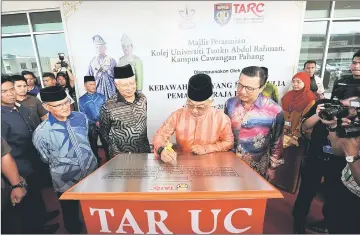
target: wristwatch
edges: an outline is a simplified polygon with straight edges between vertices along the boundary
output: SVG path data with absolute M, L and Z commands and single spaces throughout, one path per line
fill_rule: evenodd
M 20 181 L 19 183 L 15 185 L 11 185 L 12 190 L 13 189 L 18 188 L 27 188 L 27 183 L 24 181 Z
M 352 163 L 359 159 L 360 159 L 360 156 L 348 156 L 347 155 L 346 160 L 348 163 Z

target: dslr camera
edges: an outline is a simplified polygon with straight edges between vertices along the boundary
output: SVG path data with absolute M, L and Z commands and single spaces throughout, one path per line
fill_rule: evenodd
M 57 63 L 60 64 L 62 68 L 67 68 L 68 66 L 68 65 L 64 60 L 65 56 L 64 53 L 58 53 L 59 58 L 60 62 Z
M 319 112 L 319 117 L 324 120 L 330 121 L 336 118 L 338 122 L 337 124 L 336 133 L 338 137 L 343 138 L 351 138 L 360 136 L 360 99 L 350 101 L 350 106 L 345 106 L 341 103 L 337 97 L 336 91 L 339 91 L 335 87 L 334 92 L 336 93 L 332 95 L 331 99 L 324 103 L 324 109 Z M 342 118 L 346 118 L 352 121 L 350 125 L 346 126 L 342 126 Z M 353 90 L 355 85 L 340 84 L 339 86 L 345 86 L 341 89 L 347 89 L 350 85 Z M 358 88 L 360 92 L 360 85 L 357 85 L 357 90 Z M 355 95 L 360 97 L 360 95 Z

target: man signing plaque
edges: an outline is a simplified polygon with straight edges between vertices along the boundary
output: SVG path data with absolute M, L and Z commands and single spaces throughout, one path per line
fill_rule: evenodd
M 234 142 L 234 137 L 231 128 L 231 122 L 229 117 L 221 110 L 211 107 L 213 91 L 211 78 L 207 75 L 203 74 L 198 74 L 191 77 L 188 84 L 188 97 L 185 109 L 181 108 L 174 112 L 169 117 L 156 133 L 153 140 L 155 155 L 159 156 L 164 162 L 172 162 L 176 161 L 176 152 L 166 147 L 169 142 L 171 136 L 176 132 L 176 141 L 179 146 L 181 152 L 186 153 L 205 154 L 215 152 L 229 151 L 233 146 Z

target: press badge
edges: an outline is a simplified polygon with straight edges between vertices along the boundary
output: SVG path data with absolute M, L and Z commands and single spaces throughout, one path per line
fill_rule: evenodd
M 323 151 L 324 153 L 333 154 L 333 150 L 331 146 L 327 145 L 325 146 L 323 146 Z
M 291 122 L 287 121 L 285 121 L 285 126 L 291 127 Z

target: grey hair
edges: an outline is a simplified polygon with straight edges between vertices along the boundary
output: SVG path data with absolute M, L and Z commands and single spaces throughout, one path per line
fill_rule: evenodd
M 213 102 L 214 100 L 214 96 L 212 94 L 208 99 L 208 101 Z

